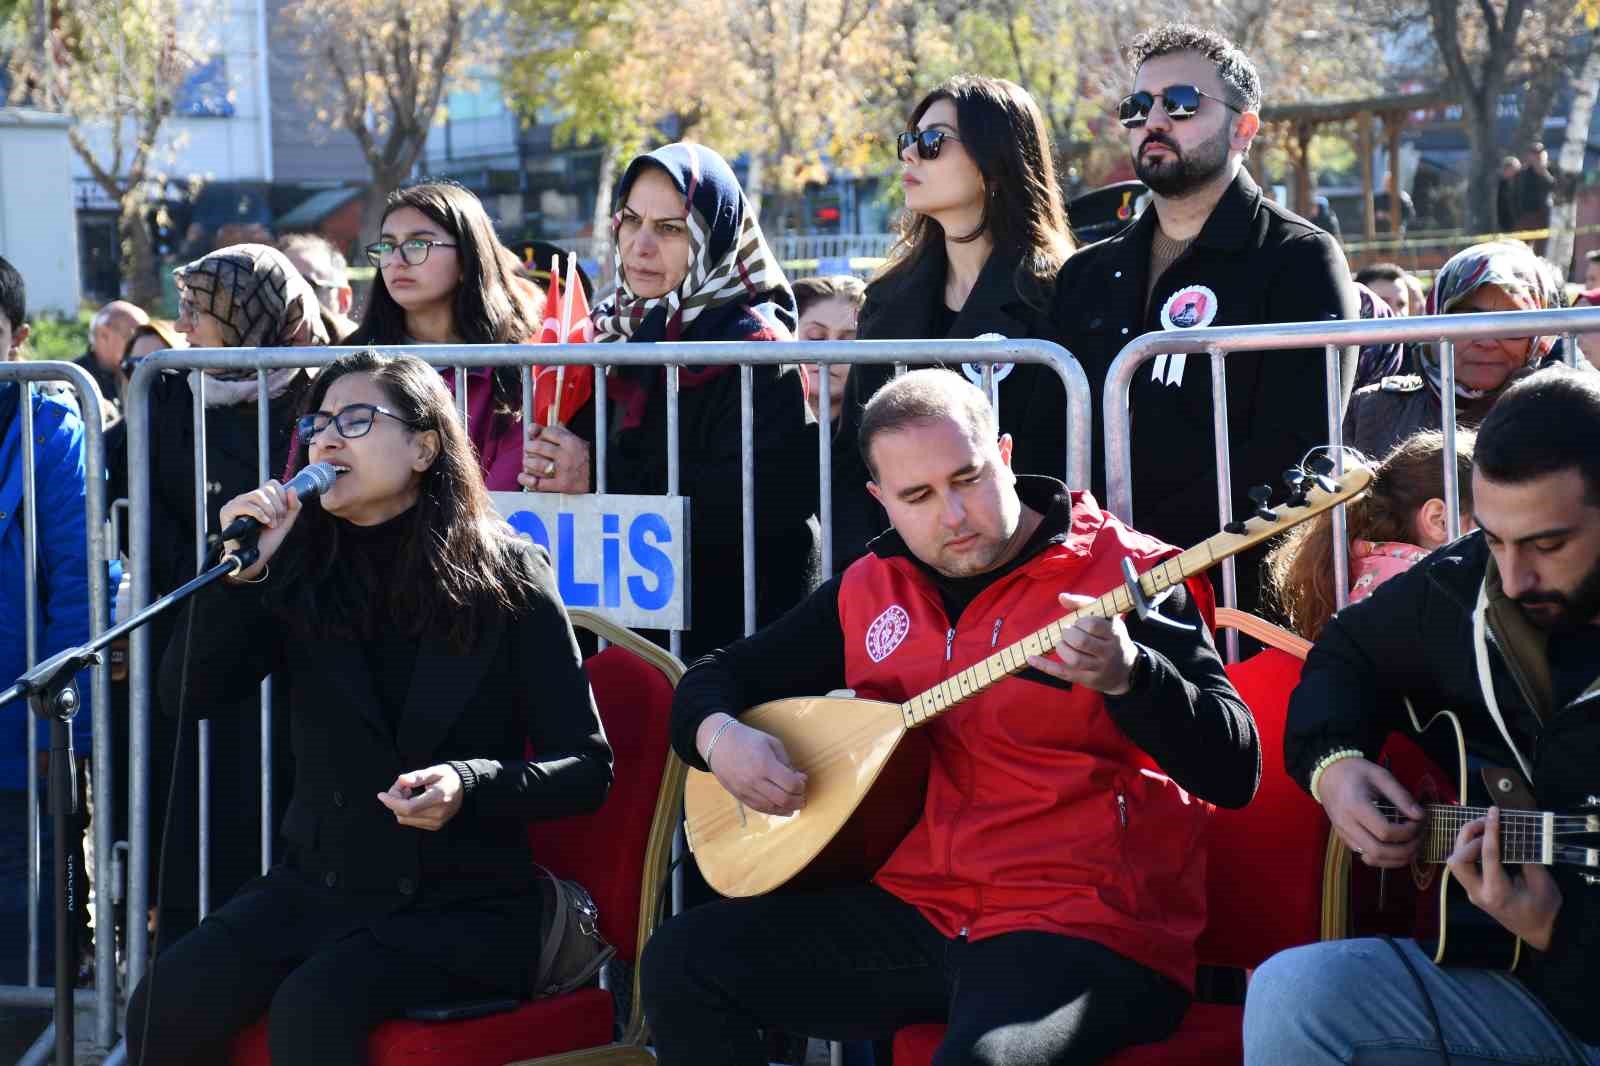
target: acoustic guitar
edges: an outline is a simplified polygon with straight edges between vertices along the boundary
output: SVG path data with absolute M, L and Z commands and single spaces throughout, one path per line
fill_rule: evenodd
M 1478 764 L 1469 758 L 1459 719 L 1453 712 L 1441 711 L 1423 725 L 1412 710 L 1412 723 L 1425 748 L 1398 737 L 1385 748 L 1387 768 L 1425 810 L 1425 829 L 1415 856 L 1406 868 L 1380 870 L 1351 862 L 1351 883 L 1354 935 L 1385 934 L 1414 937 L 1438 964 L 1515 971 L 1522 959 L 1522 941 L 1473 903 L 1445 865 L 1463 826 L 1486 815 L 1491 805 L 1500 807 L 1500 853 L 1504 864 L 1574 865 L 1596 871 L 1600 864 L 1600 813 L 1554 813 L 1532 809 L 1534 793 L 1516 769 Z M 1454 774 L 1441 770 L 1428 751 L 1454 753 Z M 1378 810 L 1396 824 L 1404 820 L 1397 807 L 1378 802 Z M 1600 874 L 1585 874 L 1589 886 L 1600 885 Z M 1586 808 L 1600 811 L 1600 801 Z
M 1027 669 L 1027 655 L 1049 655 L 1065 629 L 1085 617 L 1114 618 L 1134 610 L 1143 615 L 1166 590 L 1364 491 L 1373 477 L 1367 468 L 1354 465 L 1335 480 L 1327 464 L 1312 470 L 1294 469 L 1284 475 L 1291 492 L 1284 504 L 1268 509 L 1269 488 L 1252 488 L 1253 513 L 1199 544 L 1139 575 L 1125 563 L 1126 583 L 1101 595 L 1097 600 L 1032 633 L 902 703 L 835 697 L 789 698 L 764 703 L 738 716 L 741 723 L 781 739 L 793 765 L 807 775 L 805 808 L 792 815 L 764 815 L 739 802 L 709 773 L 690 770 L 685 790 L 685 837 L 707 882 L 725 896 L 745 897 L 773 891 L 805 871 L 861 878 L 875 872 L 921 814 L 927 754 L 919 729 L 997 682 Z M 874 802 L 862 808 L 870 791 Z

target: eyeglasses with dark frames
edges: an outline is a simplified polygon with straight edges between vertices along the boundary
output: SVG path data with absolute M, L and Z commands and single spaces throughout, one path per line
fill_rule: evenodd
M 357 439 L 370 433 L 378 415 L 386 416 L 408 427 L 414 426 L 413 422 L 381 406 L 367 403 L 357 403 L 346 406 L 334 414 L 320 411 L 309 413 L 299 418 L 296 424 L 302 444 L 309 445 L 313 439 L 331 424 L 344 439 Z
M 1169 86 L 1155 93 L 1144 91 L 1136 92 L 1122 99 L 1119 104 L 1119 120 L 1124 127 L 1134 129 L 1144 126 L 1155 101 L 1159 97 L 1166 115 L 1175 122 L 1187 120 L 1197 114 L 1202 98 L 1211 99 L 1229 109 L 1242 114 L 1244 110 L 1223 99 L 1205 92 L 1196 86 L 1179 84 Z
M 368 259 L 375 267 L 381 267 L 386 259 L 398 252 L 403 262 L 411 266 L 419 266 L 426 262 L 433 247 L 456 248 L 456 244 L 450 242 L 420 238 L 408 238 L 399 242 L 389 239 L 382 239 L 366 246 L 365 251 Z
M 962 138 L 945 130 L 936 128 L 902 131 L 897 136 L 898 153 L 903 156 L 914 144 L 919 158 L 923 160 L 933 160 L 939 157 L 943 144 L 947 140 L 960 142 Z

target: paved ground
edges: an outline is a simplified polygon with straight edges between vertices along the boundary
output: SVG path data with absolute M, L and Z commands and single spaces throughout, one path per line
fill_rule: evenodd
M 15 1063 L 30 1047 L 52 1020 L 52 1012 L 48 1009 L 0 1007 L 0 1063 Z M 79 1007 L 76 1018 L 76 1045 L 75 1066 L 98 1066 L 104 1057 L 104 1052 L 93 1046 L 94 1013 L 92 1008 Z

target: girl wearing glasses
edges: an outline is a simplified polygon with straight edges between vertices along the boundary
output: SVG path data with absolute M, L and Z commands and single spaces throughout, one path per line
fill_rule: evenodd
M 292 709 L 294 792 L 281 832 L 287 846 L 280 863 L 163 953 L 129 1004 L 130 1062 L 227 1062 L 235 1034 L 267 1014 L 272 1062 L 360 1066 L 372 1028 L 413 1008 L 528 995 L 528 960 L 539 958 L 540 904 L 526 824 L 596 810 L 610 788 L 612 758 L 548 559 L 498 520 L 447 388 L 422 360 L 366 352 L 338 359 L 320 373 L 307 404 L 306 459 L 346 469 L 317 505 L 303 506 L 275 480 L 235 498 L 222 509 L 222 522 L 248 515 L 261 521 L 260 562 L 192 599 L 160 675 L 166 710 L 204 717 L 255 693 L 262 676 L 277 671 Z
M 716 152 L 698 144 L 678 143 L 635 158 L 622 175 L 612 224 L 617 286 L 592 311 L 598 341 L 614 343 L 673 341 L 770 341 L 791 339 L 796 320 L 794 296 L 730 167 Z M 692 500 L 691 596 L 693 627 L 684 637 L 686 658 L 725 644 L 743 634 L 740 446 L 740 372 L 732 366 L 700 366 L 680 370 L 681 493 Z M 809 591 L 817 545 L 808 521 L 817 508 L 816 429 L 809 425 L 798 372 L 754 367 L 754 397 L 758 622 L 765 623 L 796 603 Z M 658 495 L 667 491 L 666 374 L 660 367 L 612 368 L 606 376 L 610 434 L 607 491 Z M 594 412 L 592 399 L 564 428 L 538 427 L 525 455 L 522 484 L 533 491 L 586 492 L 595 487 L 591 470 Z
M 493 225 L 477 196 L 453 182 L 430 182 L 400 188 L 389 195 L 378 239 L 365 248 L 369 260 L 377 269 L 360 327 L 348 340 L 349 345 L 394 346 L 420 344 L 503 344 L 528 342 L 537 332 L 534 312 L 542 293 L 529 306 L 518 286 L 537 287 L 508 273 Z M 477 449 L 484 478 L 490 490 L 515 490 L 521 466 L 521 374 L 515 367 L 469 369 L 467 373 L 469 438 Z M 453 368 L 442 371 L 448 386 L 455 388 Z
M 869 286 L 859 320 L 860 339 L 968 339 L 994 333 L 1006 338 L 1057 339 L 1049 314 L 1055 274 L 1072 249 L 1048 129 L 1036 102 L 1022 87 L 1002 79 L 962 75 L 943 83 L 918 102 L 897 142 L 906 206 L 900 238 L 887 264 Z M 995 368 L 1001 430 L 1014 437 L 1013 465 L 1019 472 L 1063 475 L 1065 448 L 1065 391 L 1055 371 L 1039 365 L 1001 364 Z M 855 456 L 856 427 L 865 402 L 894 373 L 891 366 L 852 367 L 841 420 L 841 450 Z M 851 527 L 878 532 L 887 526 L 881 512 L 864 491 L 856 492 L 855 509 L 863 512 L 858 521 L 840 515 Z M 864 551 L 864 540 L 835 547 L 835 565 L 842 567 Z M 980 383 L 981 367 L 976 363 L 949 367 Z M 871 478 L 859 461 L 849 481 L 859 487 Z

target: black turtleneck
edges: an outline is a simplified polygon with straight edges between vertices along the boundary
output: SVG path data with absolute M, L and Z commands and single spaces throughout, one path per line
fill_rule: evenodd
M 342 556 L 346 556 L 349 564 L 335 569 L 331 580 L 340 587 L 337 602 L 377 604 L 382 602 L 381 575 L 390 569 L 413 515 L 409 510 L 376 525 L 363 526 L 337 519 Z M 396 626 L 380 625 L 374 633 L 363 635 L 361 645 L 390 726 L 396 730 L 411 684 L 420 641 L 419 635 Z

